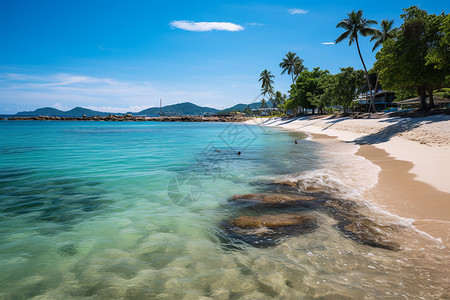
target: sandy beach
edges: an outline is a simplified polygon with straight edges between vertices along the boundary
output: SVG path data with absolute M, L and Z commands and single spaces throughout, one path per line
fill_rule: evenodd
M 331 143 L 342 142 L 359 145 L 359 149 L 355 154 L 363 157 L 381 168 L 376 186 L 362 193 L 364 197 L 375 199 L 379 207 L 398 216 L 413 219 L 413 224 L 416 228 L 442 240 L 443 244 L 450 246 L 450 115 L 437 115 L 423 118 L 389 118 L 385 117 L 366 119 L 335 118 L 328 116 L 311 116 L 292 119 L 270 118 L 260 118 L 249 121 L 247 123 L 281 128 L 289 130 L 301 131 L 311 134 L 312 140 L 333 147 Z

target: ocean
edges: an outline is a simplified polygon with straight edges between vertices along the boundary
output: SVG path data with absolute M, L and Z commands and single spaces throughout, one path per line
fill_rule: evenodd
M 0 299 L 408 299 L 431 299 L 449 296 L 448 272 L 441 267 L 448 257 L 440 242 L 416 230 L 409 219 L 400 218 L 376 207 L 370 199 L 362 199 L 362 192 L 376 186 L 379 167 L 354 154 L 358 146 L 339 142 L 330 148 L 311 140 L 308 134 L 234 123 L 196 123 L 61 121 L 0 121 Z M 338 228 L 336 217 L 326 211 L 305 206 L 292 208 L 243 205 L 229 200 L 236 194 L 275 192 L 275 180 L 297 182 L 299 192 L 359 202 L 365 217 L 391 229 L 388 236 L 402 246 L 399 252 L 363 244 Z M 317 219 L 317 226 L 301 234 L 285 234 L 266 248 L 233 238 L 223 225 L 239 216 L 287 213 L 300 215 L 307 214 Z

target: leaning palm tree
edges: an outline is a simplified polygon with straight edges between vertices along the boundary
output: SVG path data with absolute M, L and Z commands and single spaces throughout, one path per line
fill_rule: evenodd
M 339 36 L 335 41 L 336 44 L 348 38 L 349 40 L 349 46 L 354 42 L 356 43 L 358 52 L 363 65 L 367 80 L 367 82 L 370 93 L 371 110 L 376 113 L 375 105 L 374 105 L 372 88 L 370 82 L 368 72 L 361 53 L 358 40 L 359 36 L 360 35 L 364 37 L 374 34 L 376 30 L 369 26 L 378 23 L 374 20 L 368 20 L 362 17 L 363 11 L 359 9 L 356 13 L 354 10 L 352 12 L 347 14 L 348 18 L 343 20 L 337 24 L 336 28 L 342 28 L 347 30 Z
M 375 29 L 375 31 L 370 41 L 375 41 L 375 43 L 373 47 L 372 52 L 376 50 L 378 47 L 382 45 L 388 40 L 396 38 L 397 34 L 397 28 L 392 28 L 394 21 L 395 20 L 387 20 L 387 19 L 381 21 L 381 30 Z
M 299 58 L 296 54 L 297 53 L 288 52 L 283 60 L 279 65 L 282 69 L 282 70 L 281 74 L 288 73 L 286 74 L 291 75 L 293 85 L 295 82 L 298 76 L 305 68 L 303 64 L 304 60 Z
M 393 26 L 394 20 L 387 20 L 387 19 L 381 21 L 381 30 L 376 29 L 370 41 L 375 41 L 375 43 L 373 47 L 372 52 L 376 50 L 376 49 L 384 44 L 387 40 L 394 39 L 396 38 L 398 29 L 396 28 L 392 28 Z M 376 94 L 378 88 L 379 79 L 378 81 L 378 75 L 377 73 L 375 88 L 374 89 Z
M 273 96 L 274 89 L 272 85 L 275 82 L 271 79 L 275 77 L 275 76 L 271 74 L 271 72 L 266 69 L 261 72 L 259 82 L 263 82 L 261 84 L 261 88 L 262 94 L 264 97 L 267 93 L 269 96 Z

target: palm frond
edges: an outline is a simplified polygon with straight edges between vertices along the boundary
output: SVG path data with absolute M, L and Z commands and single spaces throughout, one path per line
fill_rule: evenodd
M 350 23 L 348 19 L 345 19 L 341 21 L 336 25 L 336 28 L 340 28 L 347 29 L 347 30 L 351 28 L 351 27 Z
M 348 37 L 351 33 L 351 31 L 349 30 L 345 32 L 340 35 L 335 41 L 336 44 L 339 43 Z

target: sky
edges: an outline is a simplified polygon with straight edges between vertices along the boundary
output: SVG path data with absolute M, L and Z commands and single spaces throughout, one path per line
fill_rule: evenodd
M 82 0 L 72 1 L 50 0 L 0 0 L 0 114 L 11 114 L 43 107 L 52 107 L 65 110 L 78 106 L 109 112 L 136 112 L 152 106 L 166 105 L 184 102 L 221 109 L 240 103 L 249 103 L 260 100 L 259 74 L 266 68 L 275 75 L 274 88 L 286 94 L 292 81 L 288 75 L 281 75 L 279 64 L 288 51 L 295 52 L 309 69 L 316 67 L 327 69 L 334 74 L 341 68 L 351 66 L 357 69 L 363 68 L 354 44 L 349 47 L 348 42 L 332 43 L 343 31 L 335 26 L 353 10 L 362 9 L 364 17 L 375 20 L 392 19 L 399 25 L 402 9 L 414 5 L 431 13 L 447 12 L 450 5 L 447 1 L 377 1 L 375 6 L 373 1 L 242 1 L 210 0 L 206 1 Z M 371 67 L 376 57 L 368 38 L 361 38 L 361 50 L 367 66 Z

